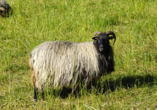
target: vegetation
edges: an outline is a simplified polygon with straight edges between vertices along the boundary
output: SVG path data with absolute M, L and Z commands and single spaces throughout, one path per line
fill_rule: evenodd
M 75 109 L 79 110 L 88 109 L 116 109 L 153 109 L 157 108 L 157 74 L 157 32 L 156 34 L 157 26 L 156 12 L 157 8 L 157 1 L 153 0 L 66 0 L 62 1 L 54 0 L 7 0 L 7 1 L 13 9 L 13 15 L 8 18 L 4 18 L 0 17 L 0 109 L 11 109 L 13 110 L 22 109 Z M 98 31 L 105 32 L 111 30 L 116 33 L 117 39 L 114 47 L 116 70 L 110 74 L 103 76 L 100 80 L 102 89 L 99 91 L 99 87 L 92 87 L 91 92 L 88 92 L 84 90 L 80 91 L 79 97 L 71 97 L 71 93 L 67 98 L 61 98 L 60 92 L 56 92 L 56 95 L 47 95 L 45 100 L 43 101 L 39 99 L 37 103 L 33 101 L 33 88 L 31 84 L 31 76 L 30 69 L 28 65 L 29 54 L 33 48 L 43 42 L 48 41 L 63 40 L 61 41 L 81 42 L 92 41 L 93 34 Z

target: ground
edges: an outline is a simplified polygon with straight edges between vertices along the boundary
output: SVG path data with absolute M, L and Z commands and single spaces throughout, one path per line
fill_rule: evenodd
M 129 109 L 157 109 L 157 84 L 157 39 L 157 18 L 156 20 L 157 1 L 153 0 L 85 0 L 66 0 L 62 1 L 52 0 L 7 0 L 13 10 L 13 15 L 8 18 L 4 18 L 0 17 L 0 109 L 51 109 L 81 109 L 79 110 L 88 109 L 109 109 L 113 110 Z M 34 47 L 46 41 L 52 41 L 59 40 L 63 41 L 80 42 L 92 41 L 92 37 L 96 31 L 106 32 L 110 30 L 115 32 L 117 39 L 114 46 L 112 40 L 111 43 L 114 49 L 115 67 L 115 71 L 110 74 L 103 76 L 99 81 L 101 84 L 102 91 L 98 91 L 100 87 L 92 87 L 91 92 L 84 90 L 80 91 L 79 96 L 74 97 L 72 98 L 70 93 L 67 98 L 61 98 L 60 92 L 52 93 L 46 96 L 43 102 L 41 98 L 36 102 L 33 101 L 33 87 L 31 83 L 31 72 L 28 64 L 29 54 Z

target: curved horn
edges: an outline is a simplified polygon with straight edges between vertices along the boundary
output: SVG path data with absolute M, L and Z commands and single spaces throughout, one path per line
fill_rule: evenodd
M 109 31 L 105 33 L 109 36 L 110 35 L 111 35 L 113 36 L 108 38 L 110 39 L 114 39 L 114 43 L 112 44 L 114 44 L 116 40 L 116 36 L 114 32 L 113 31 Z
M 96 31 L 93 37 L 95 37 L 101 33 L 100 31 Z

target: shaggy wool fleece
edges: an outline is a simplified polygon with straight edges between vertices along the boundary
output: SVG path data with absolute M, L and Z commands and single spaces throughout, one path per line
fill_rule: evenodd
M 53 42 L 46 42 L 41 44 L 35 48 L 34 48 L 30 54 L 29 64 L 32 70 L 32 82 L 35 87 L 39 90 L 43 89 L 46 85 L 47 84 L 51 87 L 55 88 L 56 87 L 71 86 L 75 86 L 78 80 L 80 75 L 83 76 L 84 82 L 87 84 L 91 81 L 92 77 L 94 78 L 98 77 L 102 75 L 103 68 L 98 53 L 95 47 L 92 42 L 76 43 L 59 41 L 55 41 Z

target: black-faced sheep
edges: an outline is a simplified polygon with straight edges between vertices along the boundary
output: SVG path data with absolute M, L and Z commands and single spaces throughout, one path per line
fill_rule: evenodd
M 56 89 L 54 88 L 61 87 L 71 87 L 75 88 L 77 86 L 77 82 L 81 80 L 82 81 L 83 81 L 84 86 L 86 86 L 92 81 L 102 76 L 102 74 L 109 73 L 113 71 L 114 71 L 114 65 L 113 50 L 111 46 L 109 41 L 110 39 L 114 39 L 114 43 L 116 39 L 115 33 L 111 31 L 104 33 L 97 31 L 92 39 L 95 41 L 91 42 L 87 42 L 79 43 L 60 41 L 48 42 L 43 43 L 38 46 L 34 48 L 30 54 L 29 63 L 31 69 L 32 79 L 32 83 L 34 87 L 34 99 L 37 99 L 37 95 L 38 91 L 42 91 L 42 97 L 44 100 L 44 90 L 47 86 Z
M 9 14 L 12 14 L 12 10 L 10 6 L 7 2 L 6 0 L 0 0 L 0 15 L 3 17 L 9 17 Z

